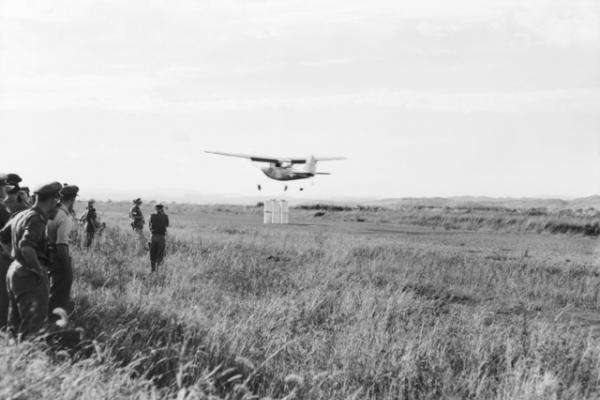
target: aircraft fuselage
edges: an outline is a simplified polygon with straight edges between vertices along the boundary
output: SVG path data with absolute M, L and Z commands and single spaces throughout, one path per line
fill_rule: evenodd
M 282 181 L 286 181 L 304 179 L 310 178 L 314 176 L 314 174 L 309 172 L 296 171 L 290 168 L 271 166 L 260 169 L 264 174 L 270 178 L 275 180 Z

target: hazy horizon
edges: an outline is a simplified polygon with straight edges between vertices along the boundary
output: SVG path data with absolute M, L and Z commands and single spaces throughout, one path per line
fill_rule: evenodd
M 492 201 L 517 200 L 538 200 L 542 201 L 557 200 L 571 201 L 589 197 L 600 196 L 600 194 L 592 194 L 588 196 L 519 196 L 495 196 L 473 195 L 439 196 L 338 196 L 321 197 L 301 192 L 276 192 L 268 193 L 258 192 L 254 194 L 248 194 L 231 192 L 227 193 L 203 193 L 191 190 L 181 190 L 171 189 L 166 191 L 152 190 L 136 192 L 121 191 L 117 192 L 88 190 L 87 194 L 80 197 L 82 201 L 92 198 L 98 201 L 131 202 L 133 198 L 141 197 L 144 202 L 168 202 L 199 204 L 225 204 L 229 203 L 234 204 L 248 204 L 272 198 L 284 198 L 294 202 L 309 202 L 313 201 L 358 203 L 365 202 L 389 201 L 407 199 L 432 199 L 441 198 L 450 200 L 455 199 L 487 199 Z
M 207 194 L 232 193 L 254 197 L 258 183 L 270 193 L 281 194 L 284 183 L 271 182 L 250 162 L 203 154 L 204 150 L 296 156 L 347 156 L 349 160 L 319 164 L 319 170 L 333 173 L 310 182 L 287 183 L 294 195 L 315 198 L 352 197 L 443 197 L 463 195 L 502 197 L 582 197 L 600 193 L 600 3 L 586 0 L 477 1 L 473 0 L 404 2 L 381 0 L 366 3 L 354 0 L 206 1 L 184 1 L 171 4 L 158 1 L 5 1 L 0 6 L 0 141 L 13 151 L 4 151 L 0 172 L 18 172 L 29 187 L 51 179 L 80 185 L 84 197 L 97 197 L 106 189 L 136 197 L 155 189 L 167 200 L 171 189 L 185 188 Z

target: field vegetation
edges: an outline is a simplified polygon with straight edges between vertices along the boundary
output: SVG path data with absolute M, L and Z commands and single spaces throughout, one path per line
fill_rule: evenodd
M 594 208 L 578 209 L 549 209 L 545 207 L 512 208 L 495 205 L 470 204 L 455 206 L 438 206 L 428 205 L 406 206 L 391 208 L 376 206 L 345 206 L 325 204 L 298 205 L 299 210 L 315 210 L 314 217 L 321 217 L 330 219 L 334 221 L 348 221 L 389 223 L 417 225 L 426 227 L 459 230 L 476 230 L 510 232 L 562 233 L 579 234 L 594 236 L 600 236 L 600 212 Z
M 250 207 L 170 205 L 171 226 L 166 263 L 158 273 L 150 275 L 148 259 L 135 256 L 135 237 L 128 227 L 126 203 L 104 203 L 97 206 L 108 227 L 90 251 L 75 246 L 76 281 L 74 291 L 76 309 L 70 325 L 81 328 L 85 340 L 78 348 L 57 350 L 39 342 L 0 346 L 0 398 L 13 399 L 210 399 L 595 399 L 600 397 L 599 278 L 597 240 L 583 231 L 549 229 L 547 223 L 598 224 L 598 215 L 566 215 L 497 209 L 348 209 L 306 208 L 292 210 L 292 226 L 260 226 L 260 208 Z

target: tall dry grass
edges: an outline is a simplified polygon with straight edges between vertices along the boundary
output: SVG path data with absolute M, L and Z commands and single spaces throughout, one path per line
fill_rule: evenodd
M 111 227 L 91 251 L 75 249 L 76 280 L 75 287 L 76 310 L 73 321 L 93 344 L 93 350 L 72 360 L 32 345 L 8 346 L 0 356 L 6 397 L 35 398 L 167 398 L 189 399 L 218 398 L 237 399 L 262 397 L 312 399 L 592 399 L 600 397 L 600 343 L 588 327 L 576 325 L 561 317 L 573 310 L 599 312 L 600 273 L 588 262 L 565 264 L 536 255 L 499 259 L 441 246 L 400 243 L 393 237 L 369 237 L 341 232 L 203 223 L 197 226 L 194 219 L 175 217 L 166 263 L 157 275 L 150 275 L 147 259 L 135 256 L 135 237 L 127 230 Z
M 422 206 L 407 206 L 394 209 L 375 207 L 357 207 L 316 204 L 300 206 L 297 210 L 304 210 L 306 217 L 310 215 L 316 219 L 333 221 L 358 222 L 373 222 L 411 225 L 450 230 L 463 230 L 528 233 L 577 234 L 596 237 L 600 235 L 600 211 L 594 209 L 562 210 L 549 210 L 545 208 L 531 208 L 517 209 L 501 207 L 481 206 L 446 207 Z

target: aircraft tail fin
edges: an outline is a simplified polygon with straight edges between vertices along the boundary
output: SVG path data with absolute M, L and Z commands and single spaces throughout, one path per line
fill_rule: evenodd
M 320 173 L 316 172 L 316 167 L 318 162 L 321 161 L 327 161 L 344 160 L 347 158 L 345 157 L 315 157 L 311 155 L 311 156 L 306 159 L 305 170 L 307 172 L 316 175 L 329 175 L 329 173 Z
M 321 161 L 325 161 L 344 160 L 347 158 L 345 157 L 317 157 L 311 156 L 306 159 L 305 171 L 312 174 L 317 175 L 329 175 L 329 173 L 320 173 L 316 172 L 316 167 L 318 162 Z
M 305 171 L 312 174 L 316 174 L 316 167 L 318 160 L 313 156 L 311 156 L 307 158 L 305 167 Z

